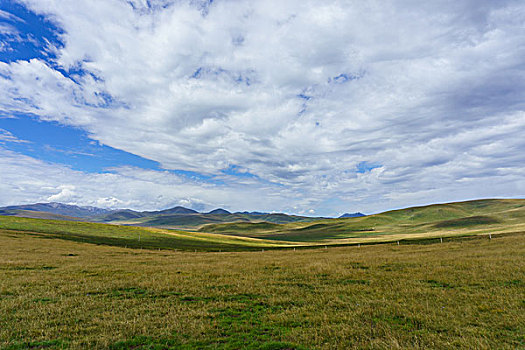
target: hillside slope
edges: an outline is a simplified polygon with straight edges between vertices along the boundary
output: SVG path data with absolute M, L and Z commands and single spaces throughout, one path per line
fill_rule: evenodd
M 490 232 L 516 231 L 525 230 L 525 199 L 491 199 L 433 205 L 396 210 L 363 217 L 319 220 L 312 223 L 294 223 L 261 227 L 256 224 L 213 224 L 203 226 L 200 231 L 207 232 L 294 242 L 311 242 L 328 241 L 357 238 L 381 239 L 382 236 L 392 236 L 409 238 L 424 234 L 438 237 L 451 235 Z
M 135 227 L 96 223 L 23 218 L 11 216 L 0 216 L 0 230 L 17 234 L 27 234 L 45 238 L 56 238 L 80 242 L 137 248 L 215 251 L 224 250 L 256 250 L 270 248 L 286 248 L 316 246 L 382 243 L 396 241 L 414 241 L 444 238 L 455 236 L 484 235 L 506 233 L 525 233 L 525 199 L 485 200 L 442 204 L 396 210 L 364 217 L 336 219 L 321 219 L 314 222 L 293 222 L 284 224 L 261 221 L 253 222 L 244 216 L 246 222 L 216 223 L 205 225 L 196 232 L 147 227 Z M 229 216 L 241 216 L 246 214 L 207 214 L 208 219 L 223 220 Z M 153 218 L 155 224 L 166 225 L 174 215 L 166 215 Z M 199 219 L 199 214 L 178 215 L 190 220 Z M 264 214 L 271 219 L 280 214 Z
M 227 250 L 229 251 L 258 249 L 287 246 L 291 243 L 249 238 L 180 231 L 140 227 L 134 227 L 95 223 L 38 219 L 4 216 L 0 216 L 0 231 L 14 235 L 25 234 L 42 238 L 54 238 L 78 242 L 133 248 L 211 251 Z

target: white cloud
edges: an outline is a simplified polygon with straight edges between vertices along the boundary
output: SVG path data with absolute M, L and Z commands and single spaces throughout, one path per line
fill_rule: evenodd
M 12 21 L 20 22 L 24 22 L 23 20 L 16 16 L 8 12 L 1 10 L 0 11 L 0 18 L 1 18 Z
M 7 143 L 5 142 L 20 143 L 29 143 L 29 141 L 20 139 L 18 138 L 10 132 L 4 129 L 0 128 L 0 144 Z
M 255 207 L 270 211 L 274 206 L 288 211 L 289 199 L 281 196 L 282 189 L 277 186 L 265 184 L 255 184 L 248 186 L 242 183 L 232 183 L 226 184 L 211 183 L 166 171 L 158 171 L 129 167 L 116 168 L 104 173 L 87 173 L 73 170 L 66 166 L 46 162 L 4 149 L 0 148 L 0 189 L 3 194 L 0 200 L 0 205 L 10 205 L 24 203 L 56 201 L 69 204 L 88 205 L 109 208 L 130 208 L 140 210 L 152 210 L 180 205 L 200 210 L 209 210 L 220 206 L 234 210 L 238 210 Z
M 75 186 L 71 185 L 61 185 L 56 188 L 59 192 L 50 196 L 46 199 L 46 201 L 51 202 L 61 202 L 65 203 L 70 202 L 76 202 L 74 201 L 82 200 L 82 198 L 76 194 L 75 190 Z
M 246 1 L 184 2 L 153 1 L 151 7 L 140 1 L 82 1 L 24 0 L 28 7 L 49 17 L 63 29 L 64 47 L 57 49 L 57 64 L 66 69 L 79 66 L 93 74 L 69 78 L 39 59 L 0 64 L 0 108 L 10 112 L 34 113 L 44 120 L 52 120 L 86 129 L 97 141 L 159 162 L 167 169 L 189 170 L 221 177 L 226 182 L 220 191 L 208 183 L 191 184 L 192 191 L 176 197 L 221 206 L 245 205 L 258 210 L 259 199 L 243 200 L 242 191 L 260 189 L 268 207 L 304 210 L 321 205 L 319 212 L 361 211 L 467 197 L 524 195 L 523 178 L 525 121 L 523 95 L 525 88 L 525 6 L 519 1 L 406 2 L 362 1 Z M 109 197 L 128 205 L 145 200 L 145 193 L 176 179 L 163 173 L 142 173 L 137 169 L 117 171 L 142 189 L 134 189 L 136 201 L 122 199 L 120 194 Z M 258 177 L 239 179 L 221 173 L 231 165 L 239 166 Z M 382 166 L 362 174 L 356 172 L 356 165 L 364 161 Z M 156 204 L 165 205 L 170 201 L 165 197 Z M 266 194 L 264 184 L 274 189 Z M 75 186 L 85 196 L 84 186 Z

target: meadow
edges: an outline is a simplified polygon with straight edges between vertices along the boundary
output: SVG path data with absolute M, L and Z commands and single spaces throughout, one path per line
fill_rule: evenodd
M 202 225 L 190 231 L 114 225 L 86 222 L 0 216 L 0 349 L 46 348 L 51 349 L 170 349 L 311 349 L 472 348 L 481 349 L 525 347 L 525 200 L 483 200 L 403 209 L 359 218 L 333 219 L 281 224 L 266 222 L 240 222 Z
M 316 246 L 333 246 L 374 244 L 390 242 L 410 242 L 414 243 L 431 240 L 438 241 L 450 238 L 480 235 L 485 236 L 525 231 L 525 199 L 506 199 L 504 200 L 482 200 L 434 205 L 396 210 L 363 217 L 336 219 L 321 219 L 311 222 L 295 222 L 280 224 L 269 222 L 234 222 L 193 226 L 185 230 L 154 227 L 130 226 L 73 221 L 40 219 L 11 216 L 0 216 L 0 229 L 25 232 L 34 236 L 63 239 L 72 241 L 134 248 L 184 250 L 189 251 L 242 251 L 272 249 L 297 249 Z
M 368 216 L 353 218 L 316 220 L 315 222 L 299 222 L 284 224 L 260 223 L 232 223 L 210 224 L 200 227 L 199 232 L 207 232 L 218 233 L 227 235 L 293 242 L 299 244 L 349 244 L 390 242 L 404 240 L 418 240 L 425 239 L 474 235 L 482 235 L 525 231 L 525 199 L 488 199 L 471 201 L 439 204 L 395 210 Z
M 189 232 L 177 230 L 167 230 L 145 227 L 124 226 L 84 222 L 39 219 L 4 216 L 0 216 L 0 229 L 13 232 L 24 232 L 28 235 L 50 239 L 59 239 L 86 243 L 144 249 L 162 249 L 196 251 L 216 251 L 257 250 L 280 246 L 288 246 L 290 243 L 216 234 Z
M 46 233 L 0 228 L 0 349 L 44 348 L 51 349 L 107 348 L 112 349 L 338 349 L 444 348 L 512 349 L 525 347 L 525 236 L 523 232 L 496 235 L 489 239 L 484 235 L 413 244 L 384 244 L 310 249 L 233 252 L 201 252 L 131 248 L 60 238 L 49 226 Z

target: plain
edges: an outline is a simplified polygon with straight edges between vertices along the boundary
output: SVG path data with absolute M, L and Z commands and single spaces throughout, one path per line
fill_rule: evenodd
M 51 235 L 33 234 L 26 231 L 0 230 L 0 346 L 5 349 L 39 348 L 186 349 L 246 349 L 447 348 L 517 348 L 525 346 L 525 280 L 525 236 L 521 233 L 497 235 L 490 240 L 487 236 L 447 239 L 443 243 L 417 244 L 390 244 L 293 250 L 267 250 L 255 252 L 186 252 L 167 250 L 134 249 L 58 239 Z

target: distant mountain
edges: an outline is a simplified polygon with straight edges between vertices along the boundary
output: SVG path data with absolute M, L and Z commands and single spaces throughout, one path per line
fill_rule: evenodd
M 215 209 L 207 213 L 208 214 L 216 214 L 214 215 L 219 214 L 224 215 L 231 214 L 230 212 L 226 210 L 221 208 L 216 208 L 218 209 Z
M 140 218 L 146 216 L 143 213 L 135 211 L 128 209 L 124 209 L 122 210 L 115 210 L 103 215 L 92 218 L 90 218 L 94 221 L 108 222 L 111 221 L 123 221 L 135 219 Z
M 0 215 L 5 216 L 12 216 L 29 218 L 42 219 L 52 220 L 75 221 L 86 221 L 86 219 L 77 217 L 68 216 L 47 212 L 41 211 L 27 210 L 11 209 L 6 210 L 0 210 Z
M 366 215 L 360 212 L 355 212 L 357 213 L 346 213 L 340 216 L 339 218 L 346 218 L 361 217 L 366 216 Z
M 281 224 L 295 222 L 308 222 L 316 220 L 320 218 L 315 218 L 296 216 L 279 213 L 259 215 L 242 214 L 238 213 L 230 214 L 226 214 L 222 211 L 212 211 L 211 213 L 207 213 L 188 215 L 181 214 L 167 215 L 158 215 L 143 217 L 137 220 L 134 225 L 155 227 L 174 228 L 197 228 L 207 224 L 236 223 L 263 223 L 261 222 Z
M 144 212 L 144 213 L 161 215 L 168 214 L 198 214 L 198 212 L 192 209 L 189 209 L 181 206 L 177 206 L 172 208 L 159 211 L 149 212 Z
M 258 223 L 262 222 L 280 224 L 295 222 L 309 222 L 320 218 L 306 217 L 276 213 L 251 212 L 231 213 L 223 208 L 218 208 L 207 213 L 200 213 L 194 210 L 179 206 L 173 208 L 157 211 L 136 211 L 128 209 L 109 210 L 92 207 L 83 207 L 58 203 L 39 203 L 33 204 L 0 208 L 0 215 L 78 221 L 84 221 L 108 223 L 154 227 L 177 228 L 187 228 L 194 229 L 206 224 L 232 223 L 233 222 Z
M 270 213 L 265 212 L 261 212 L 253 211 L 251 212 L 245 211 L 241 212 L 237 212 L 234 214 L 239 214 L 256 215 L 266 215 Z
M 110 212 L 110 210 L 89 206 L 82 206 L 70 205 L 59 203 L 51 202 L 53 203 L 40 203 L 24 205 L 2 207 L 0 210 L 6 211 L 15 210 L 42 212 L 50 213 L 65 216 L 80 218 L 88 218 L 93 216 L 105 214 Z
M 159 211 L 145 211 L 139 212 L 128 209 L 111 211 L 111 212 L 101 216 L 93 217 L 93 221 L 105 222 L 118 221 L 126 221 L 143 218 L 155 217 L 159 216 L 184 215 L 200 214 L 197 211 L 180 206 L 177 206 L 172 208 Z
M 308 222 L 317 220 L 320 218 L 312 217 L 307 217 L 292 215 L 281 213 L 270 213 L 272 214 L 256 215 L 254 216 L 258 221 L 262 221 L 272 223 L 283 224 L 281 223 L 302 222 Z

